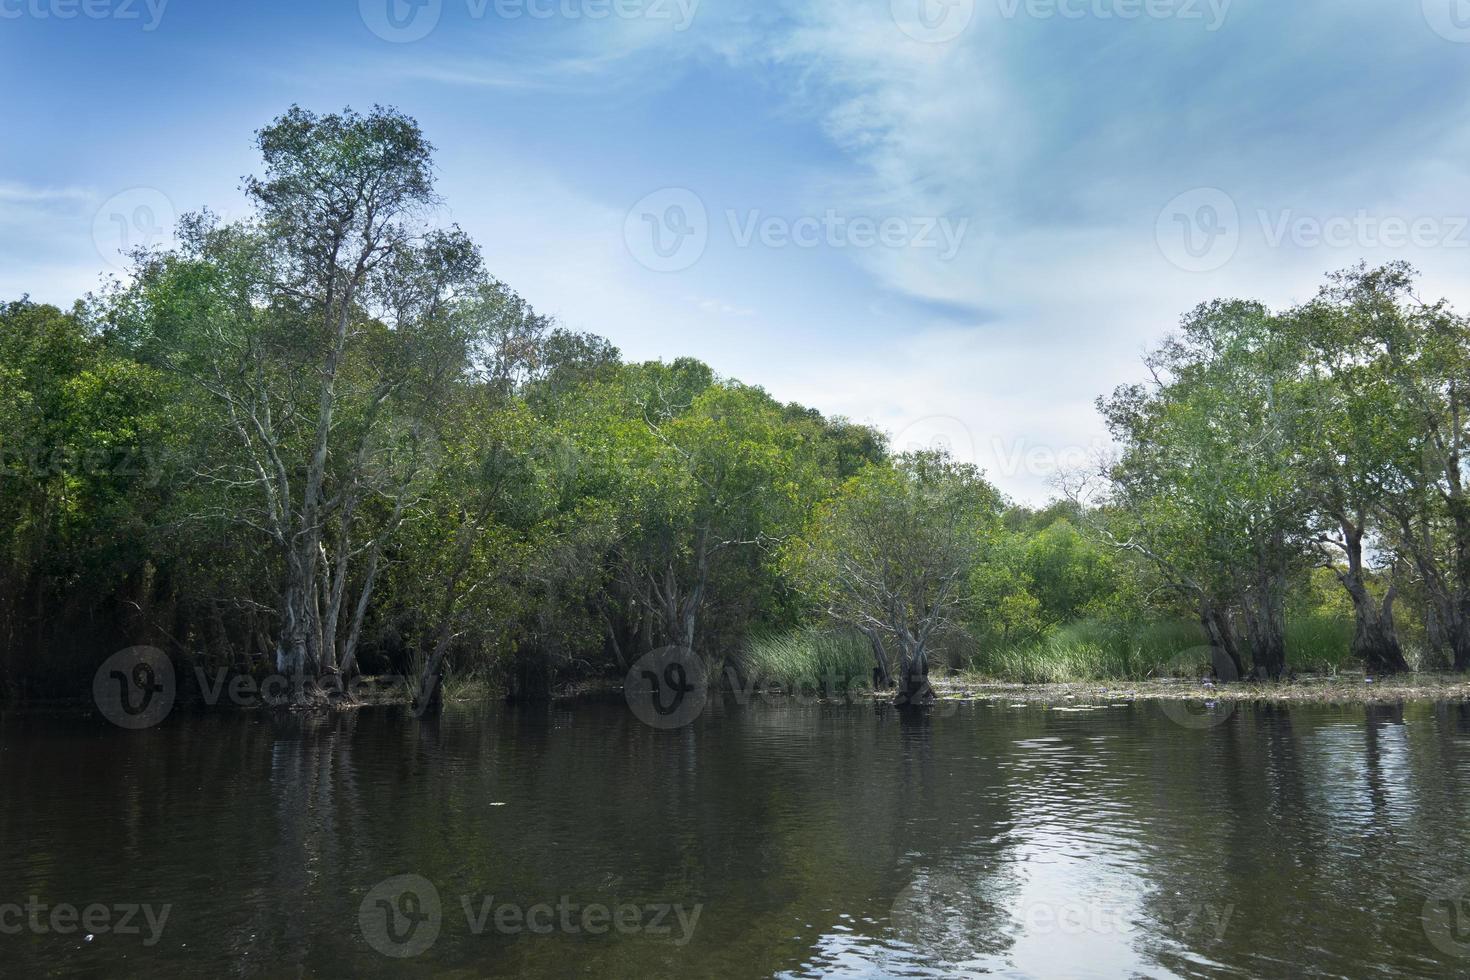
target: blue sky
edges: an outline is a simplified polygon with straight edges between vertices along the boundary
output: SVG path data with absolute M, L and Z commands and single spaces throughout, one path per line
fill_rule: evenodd
M 391 103 L 417 118 L 438 148 L 443 214 L 480 240 L 492 271 L 569 327 L 606 334 L 632 358 L 699 356 L 729 376 L 890 431 L 901 448 L 944 442 L 1020 499 L 1044 500 L 1053 465 L 1076 463 L 1103 444 L 1093 398 L 1140 375 L 1140 354 L 1200 300 L 1241 295 L 1281 305 L 1309 297 L 1325 272 L 1360 260 L 1410 259 L 1424 271 L 1425 292 L 1470 306 L 1470 0 L 354 0 L 230 3 L 177 0 L 1 0 L 0 295 L 68 303 L 99 283 L 124 239 L 162 239 L 174 214 L 202 206 L 240 215 L 239 178 L 256 170 L 250 134 L 293 102 L 318 111 Z

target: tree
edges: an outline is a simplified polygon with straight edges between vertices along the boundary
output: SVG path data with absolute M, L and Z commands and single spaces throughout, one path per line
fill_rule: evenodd
M 998 532 L 974 574 L 975 601 L 973 605 L 974 628 L 984 641 L 1005 645 L 1036 640 L 1064 624 L 1102 611 L 1118 591 L 1119 574 L 1114 553 L 1102 542 L 1079 531 L 1069 516 L 1058 516 L 1047 522 L 1047 512 L 1035 515 L 1018 508 L 1006 513 L 1006 528 Z
M 1409 670 L 1395 624 L 1394 605 L 1400 591 L 1395 581 L 1381 594 L 1375 588 L 1368 557 L 1370 541 L 1384 542 L 1381 515 L 1397 481 L 1394 469 L 1414 440 L 1414 419 L 1399 402 L 1387 368 L 1388 349 L 1382 337 L 1364 323 L 1364 298 L 1342 290 L 1340 278 L 1313 301 L 1290 314 L 1302 342 L 1303 372 L 1301 386 L 1303 485 L 1311 495 L 1322 526 L 1316 535 L 1330 567 L 1352 600 L 1355 624 L 1353 651 L 1373 673 L 1395 673 Z
M 892 466 L 870 465 L 846 483 L 838 496 L 820 508 L 810 527 L 787 552 L 791 573 L 830 616 L 864 631 L 872 639 L 880 681 L 887 681 L 890 669 L 884 643 L 895 645 L 898 652 L 897 705 L 917 705 L 935 697 L 928 681 L 930 646 L 941 634 L 958 627 L 958 616 L 972 596 L 971 574 L 999 520 L 1001 498 L 974 467 L 954 462 L 942 453 L 924 452 L 900 456 Z
M 152 629 L 153 535 L 170 488 L 162 483 L 175 428 L 167 407 L 170 387 L 159 374 L 117 353 L 90 328 L 81 314 L 23 300 L 0 306 L 0 689 L 67 680 L 66 671 L 93 669 L 97 650 L 134 629 Z
M 296 677 L 351 666 L 384 544 L 397 530 L 415 494 L 436 403 L 470 366 L 493 328 L 524 332 L 523 310 L 481 271 L 478 250 L 460 233 L 422 227 L 423 214 L 434 201 L 429 145 L 412 120 L 390 109 L 317 116 L 295 107 L 257 135 L 266 175 L 245 182 L 256 216 L 224 227 L 203 214 L 183 222 L 179 253 L 139 255 L 136 283 L 115 299 L 113 330 L 140 354 L 188 379 L 206 398 L 219 423 L 237 439 L 232 457 L 211 460 L 199 477 L 235 491 L 242 500 L 237 520 L 269 542 L 278 560 L 276 668 Z
M 1466 484 L 1470 460 L 1470 324 L 1443 301 L 1427 303 L 1413 295 L 1414 270 L 1405 263 L 1396 263 L 1374 269 L 1361 266 L 1333 276 L 1312 310 L 1323 322 L 1338 323 L 1356 338 L 1359 366 L 1349 378 L 1360 378 L 1357 399 L 1367 402 L 1360 439 L 1371 440 L 1375 468 L 1367 487 L 1382 518 L 1384 543 L 1418 574 L 1420 586 L 1428 599 L 1431 644 L 1449 649 L 1455 670 L 1470 670 L 1470 488 Z
M 689 358 L 669 363 L 630 365 L 586 385 L 557 410 L 557 422 L 577 443 L 582 494 L 606 503 L 616 515 L 617 534 L 605 560 L 607 588 L 598 598 L 612 656 L 622 665 L 663 644 L 693 649 L 709 661 L 707 675 L 717 676 L 719 663 L 777 603 L 778 576 L 774 555 L 778 544 L 797 529 L 811 505 L 829 484 L 827 464 L 832 449 L 822 440 L 822 428 L 804 416 L 792 417 L 763 390 L 715 377 L 708 367 Z
M 1245 623 L 1257 677 L 1280 678 L 1286 670 L 1285 601 L 1288 580 L 1304 554 L 1308 512 L 1296 450 L 1301 435 L 1294 397 L 1297 372 L 1293 337 L 1282 321 L 1258 303 L 1219 301 L 1201 306 L 1184 319 L 1181 332 L 1148 358 L 1153 384 L 1122 387 L 1099 405 L 1122 452 L 1110 473 L 1116 544 L 1146 559 L 1167 587 L 1194 609 L 1211 640 L 1216 673 L 1226 678 L 1243 675 L 1244 667 L 1231 613 L 1238 609 Z

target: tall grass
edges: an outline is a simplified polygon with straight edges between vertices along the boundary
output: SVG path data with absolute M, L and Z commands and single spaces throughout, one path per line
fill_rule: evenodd
M 1089 618 L 1060 627 L 1040 641 L 983 652 L 971 660 L 971 669 L 985 676 L 1012 682 L 1031 684 L 1198 676 L 1209 669 L 1210 657 L 1204 632 L 1197 624 L 1186 621 L 1163 621 L 1135 624 Z M 1350 649 L 1353 632 L 1352 622 L 1326 614 L 1307 614 L 1290 619 L 1286 631 L 1288 668 L 1303 673 L 1337 673 L 1357 666 Z
M 1304 673 L 1336 674 L 1343 671 L 1361 670 L 1363 666 L 1350 652 L 1355 626 L 1349 619 L 1321 613 L 1314 613 L 1288 619 L 1286 634 L 1287 664 L 1289 669 Z
M 444 701 L 462 701 L 485 700 L 503 692 L 503 686 L 490 666 L 483 664 L 456 666 L 452 660 L 446 660 L 443 667 L 442 680 L 442 697 Z M 410 658 L 405 673 L 393 676 L 388 689 L 397 700 L 403 703 L 412 703 L 417 699 L 427 660 L 421 651 L 415 651 Z
M 1198 624 L 1180 619 L 1138 623 L 1096 618 L 1069 623 L 1034 642 L 982 650 L 968 658 L 968 672 L 990 679 L 1023 684 L 1069 683 L 1095 681 L 1138 681 L 1162 678 L 1196 678 L 1209 670 L 1208 639 Z M 791 690 L 817 690 L 830 695 L 857 687 L 869 688 L 874 664 L 869 643 L 857 632 L 809 627 L 786 633 L 757 636 L 749 641 L 741 663 L 750 678 Z M 1292 616 L 1286 630 L 1288 667 L 1296 672 L 1334 674 L 1358 667 L 1350 652 L 1353 629 L 1351 621 L 1324 612 Z M 1249 662 L 1250 650 L 1242 651 Z
M 829 695 L 870 687 L 874 661 L 871 647 L 866 639 L 854 631 L 822 629 L 809 627 L 785 633 L 755 636 L 748 643 L 741 662 L 747 676 L 761 683 L 778 685 L 787 690 L 819 691 Z
M 1037 642 L 989 650 L 972 659 L 971 668 L 984 675 L 1003 680 L 1027 684 L 1062 683 L 1104 679 L 1137 680 L 1194 671 L 1192 651 L 1198 653 L 1206 640 L 1202 630 L 1193 623 L 1169 621 L 1135 624 L 1087 618 L 1061 627 Z

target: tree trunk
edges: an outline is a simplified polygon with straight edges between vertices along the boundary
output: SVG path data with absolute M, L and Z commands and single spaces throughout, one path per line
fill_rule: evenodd
M 1458 495 L 1452 506 L 1456 539 L 1455 544 L 1456 571 L 1455 580 L 1455 594 L 1453 602 L 1453 618 L 1450 624 L 1454 670 L 1458 672 L 1470 671 L 1470 503 Z
M 1454 669 L 1458 672 L 1470 671 L 1470 500 L 1463 485 L 1463 467 L 1465 457 L 1460 442 L 1461 432 L 1457 410 L 1454 431 L 1454 452 L 1447 470 L 1451 492 L 1448 506 L 1454 529 L 1454 592 L 1451 604 L 1452 618 L 1450 625 Z
M 1286 653 L 1284 633 L 1284 611 L 1282 607 L 1281 597 L 1272 584 L 1267 584 L 1248 604 L 1246 619 L 1252 647 L 1254 677 L 1263 680 L 1281 680 L 1286 672 Z
M 282 600 L 283 613 L 280 638 L 277 645 L 276 671 L 286 677 L 296 679 L 304 676 L 308 659 L 310 594 L 311 588 L 301 564 L 299 552 L 288 554 L 287 579 L 284 586 Z
M 420 716 L 442 710 L 443 700 L 444 662 L 448 650 L 450 638 L 447 631 L 442 631 L 431 655 L 426 663 L 418 685 L 414 700 L 414 710 Z
M 900 671 L 900 676 L 894 704 L 900 707 L 918 707 L 934 701 L 936 696 L 928 680 L 929 668 L 927 652 L 922 642 L 915 643 L 909 638 L 901 637 L 900 641 L 904 650 Z
M 1470 628 L 1467 628 L 1467 618 L 1470 618 L 1470 609 L 1460 615 L 1459 622 L 1452 624 L 1452 647 L 1454 662 L 1454 670 L 1458 672 L 1465 672 L 1470 671 Z
M 1409 670 L 1396 630 L 1392 609 L 1396 593 L 1392 587 L 1380 606 L 1366 586 L 1363 562 L 1361 526 L 1341 520 L 1348 570 L 1339 573 L 1339 579 L 1349 593 L 1355 612 L 1355 631 L 1352 648 L 1354 655 L 1362 658 L 1369 672 L 1381 674 L 1403 673 Z
M 1281 680 L 1286 674 L 1285 611 L 1284 607 L 1287 579 L 1287 572 L 1281 535 L 1276 534 L 1271 541 L 1260 546 L 1258 553 L 1254 586 L 1246 595 L 1245 612 L 1246 625 L 1252 647 L 1253 675 L 1259 680 Z
M 1354 655 L 1362 658 L 1368 671 L 1373 673 L 1390 674 L 1408 672 L 1409 668 L 1396 632 L 1392 611 L 1395 594 L 1392 588 L 1380 607 L 1359 578 L 1343 577 L 1352 599 L 1355 611 L 1355 631 L 1352 648 Z
M 1238 682 L 1246 673 L 1234 632 L 1227 616 L 1210 603 L 1206 602 L 1202 604 L 1200 619 L 1209 639 L 1212 653 L 1212 666 L 1216 679 L 1224 683 Z
M 891 689 L 894 685 L 890 664 L 883 645 L 881 635 L 877 629 L 865 628 L 860 631 L 868 638 L 874 654 L 875 662 L 873 673 L 873 687 L 875 691 Z

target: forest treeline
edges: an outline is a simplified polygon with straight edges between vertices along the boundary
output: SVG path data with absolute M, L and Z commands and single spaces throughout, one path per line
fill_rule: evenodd
M 1010 503 L 974 468 L 937 451 L 896 454 L 873 428 L 778 400 L 692 359 L 628 364 L 606 339 L 560 328 L 487 272 L 475 244 L 456 227 L 436 227 L 432 148 L 413 120 L 391 109 L 316 115 L 295 107 L 256 134 L 263 170 L 244 184 L 253 213 L 230 223 L 203 211 L 181 219 L 173 248 L 135 253 L 132 273 L 64 311 L 22 299 L 0 307 L 0 696 L 43 697 L 85 692 L 99 663 L 124 646 L 155 645 L 179 663 L 301 679 L 376 674 L 487 676 L 518 696 L 545 696 L 560 680 L 621 675 L 648 651 L 687 647 L 720 672 L 837 672 L 895 690 L 900 703 L 928 698 L 931 663 L 1029 680 L 1213 670 L 1221 679 L 1278 678 L 1307 669 L 1470 669 L 1470 521 L 1466 321 L 1446 305 L 1418 299 L 1409 267 L 1355 268 L 1331 277 L 1315 299 L 1285 312 L 1238 300 L 1203 304 L 1146 360 L 1151 380 L 1098 401 L 1118 448 L 1091 471 L 1066 474 L 1058 502 L 1039 511 Z

